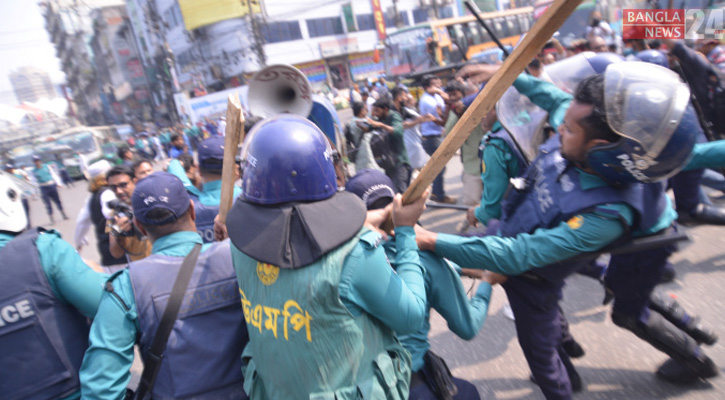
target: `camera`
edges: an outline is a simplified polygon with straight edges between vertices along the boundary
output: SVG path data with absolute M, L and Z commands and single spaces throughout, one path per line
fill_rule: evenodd
M 131 206 L 117 199 L 113 199 L 107 203 L 108 207 L 114 210 L 116 216 L 120 218 L 125 217 L 132 221 L 133 217 L 133 211 Z M 121 230 L 117 223 L 110 226 L 112 233 L 116 236 L 129 237 L 137 234 L 135 227 L 133 224 L 129 231 L 125 231 Z

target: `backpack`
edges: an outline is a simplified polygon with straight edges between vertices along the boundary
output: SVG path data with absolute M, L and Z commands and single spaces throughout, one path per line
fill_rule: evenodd
M 712 108 L 714 111 L 712 114 L 711 126 L 716 140 L 725 139 L 725 112 L 722 111 L 725 110 L 725 74 L 721 73 L 717 68 L 712 68 L 716 70 L 717 82 L 712 84 Z
M 374 130 L 370 132 L 371 136 L 370 143 L 371 150 L 376 163 L 387 172 L 395 169 L 398 163 L 398 158 L 391 140 L 391 134 L 384 131 Z

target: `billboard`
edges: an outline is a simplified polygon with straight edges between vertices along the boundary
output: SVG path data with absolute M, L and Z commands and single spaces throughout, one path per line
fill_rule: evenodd
M 183 16 L 186 29 L 191 30 L 225 20 L 245 16 L 249 13 L 250 9 L 252 13 L 257 14 L 263 13 L 263 5 L 261 0 L 178 0 L 179 5 Z

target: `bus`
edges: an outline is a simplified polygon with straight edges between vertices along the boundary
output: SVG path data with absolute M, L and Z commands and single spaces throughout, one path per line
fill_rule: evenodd
M 413 79 L 427 73 L 437 74 L 457 68 L 477 54 L 497 46 L 488 33 L 479 23 L 473 15 L 430 21 L 410 27 L 401 29 L 388 35 L 385 41 L 384 61 L 386 74 L 389 78 L 398 76 Z M 479 14 L 503 45 L 513 46 L 518 42 L 522 34 L 530 29 L 533 19 L 533 7 L 523 7 L 510 10 L 483 13 Z
M 10 152 L 10 157 L 15 165 L 19 167 L 32 167 L 32 156 L 37 155 L 45 162 L 61 162 L 65 167 L 71 178 L 84 178 L 86 166 L 107 156 L 115 157 L 117 146 L 122 140 L 115 126 L 104 126 L 90 127 L 82 126 L 68 129 L 56 134 L 45 136 L 35 140 L 32 144 L 17 147 Z

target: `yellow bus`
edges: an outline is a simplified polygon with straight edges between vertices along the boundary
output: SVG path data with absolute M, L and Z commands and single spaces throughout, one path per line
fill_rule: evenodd
M 389 77 L 400 76 L 409 78 L 431 72 L 434 73 L 459 66 L 480 52 L 497 47 L 485 29 L 481 26 L 473 15 L 430 21 L 411 27 L 401 29 L 388 35 L 385 41 L 384 57 L 386 74 Z M 511 10 L 483 13 L 479 14 L 500 41 L 505 45 L 514 46 L 523 34 L 530 29 L 533 19 L 533 7 L 523 7 Z

